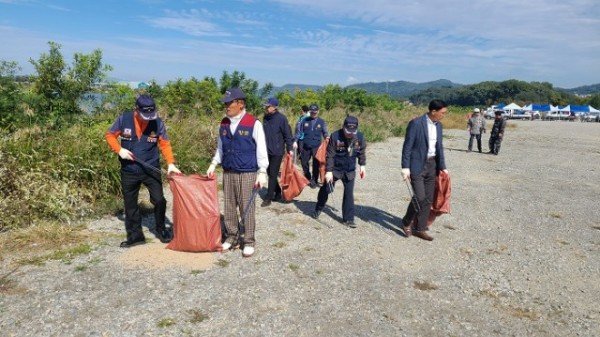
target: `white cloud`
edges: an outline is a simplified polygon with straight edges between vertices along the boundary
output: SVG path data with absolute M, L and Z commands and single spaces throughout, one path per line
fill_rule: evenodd
M 358 79 L 352 76 L 348 76 L 346 80 L 346 83 L 349 84 L 358 83 L 359 81 Z
M 180 31 L 193 36 L 226 36 L 231 34 L 224 31 L 218 26 L 210 22 L 210 13 L 205 10 L 199 10 L 194 9 L 187 11 L 177 11 L 165 10 L 165 16 L 156 18 L 146 18 L 146 22 L 155 27 L 175 30 Z

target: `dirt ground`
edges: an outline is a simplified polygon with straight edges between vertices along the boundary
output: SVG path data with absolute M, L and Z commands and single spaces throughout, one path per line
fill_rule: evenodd
M 511 121 L 499 156 L 466 152 L 468 135 L 465 130 L 445 130 L 445 153 L 452 180 L 452 213 L 439 218 L 432 226 L 433 243 L 402 236 L 399 225 L 410 199 L 400 173 L 401 138 L 368 145 L 367 178 L 356 182 L 356 230 L 341 225 L 341 185 L 337 187 L 319 221 L 310 218 L 318 191 L 307 188 L 295 202 L 257 209 L 256 255 L 251 258 L 241 258 L 241 252 L 191 254 L 168 251 L 155 239 L 149 244 L 126 250 L 117 247 L 125 235 L 122 218 L 106 217 L 90 223 L 90 230 L 107 235 L 104 243 L 94 246 L 91 252 L 68 262 L 51 260 L 42 266 L 25 266 L 9 277 L 20 291 L 0 292 L 0 330 L 3 336 L 471 336 L 600 336 L 600 226 L 598 200 L 600 193 L 600 123 Z M 152 227 L 152 216 L 144 219 L 144 224 Z M 484 135 L 484 151 L 489 135 Z

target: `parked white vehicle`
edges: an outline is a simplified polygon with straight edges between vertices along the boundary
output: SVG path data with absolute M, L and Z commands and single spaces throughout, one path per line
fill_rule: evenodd
M 587 122 L 600 122 L 600 112 L 590 112 L 584 116 L 583 120 Z
M 546 113 L 544 117 L 545 120 L 569 120 L 570 116 L 570 112 L 566 111 L 551 111 Z
M 505 118 L 512 119 L 531 120 L 532 120 L 532 116 L 531 112 L 522 110 L 510 110 L 509 112 L 508 110 Z

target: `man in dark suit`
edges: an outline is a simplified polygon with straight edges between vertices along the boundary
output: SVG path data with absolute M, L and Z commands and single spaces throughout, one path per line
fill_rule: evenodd
M 447 171 L 444 156 L 442 141 L 442 126 L 439 122 L 448 111 L 446 102 L 440 100 L 432 100 L 429 104 L 428 113 L 409 122 L 402 151 L 402 178 L 411 182 L 414 195 L 402 220 L 404 231 L 407 237 L 412 235 L 431 242 L 434 238 L 427 234 L 427 222 L 434 195 L 436 177 L 439 171 Z M 411 224 L 415 218 L 418 226 L 413 230 Z

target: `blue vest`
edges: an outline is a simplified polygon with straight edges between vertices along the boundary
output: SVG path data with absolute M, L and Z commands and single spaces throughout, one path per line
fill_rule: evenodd
M 224 170 L 238 172 L 257 172 L 258 166 L 256 155 L 257 146 L 255 140 L 252 138 L 254 125 L 256 120 L 252 115 L 246 113 L 238 125 L 234 135 L 231 134 L 230 125 L 230 121 L 227 117 L 221 121 L 220 130 L 220 138 L 222 146 L 223 155 L 221 164 Z
M 138 140 L 135 128 L 134 116 L 134 112 L 126 112 L 123 114 L 121 134 L 120 135 L 122 147 L 132 152 L 135 158 L 157 168 L 160 168 L 159 160 L 158 141 L 158 136 L 159 125 L 163 121 L 159 118 L 150 121 Z M 119 157 L 121 164 L 121 170 L 136 173 L 148 171 L 142 165 L 134 161 L 124 160 Z
M 323 130 L 325 126 L 323 120 L 319 118 L 313 119 L 309 117 L 309 118 L 304 119 L 302 127 L 304 128 L 302 130 L 304 135 L 303 142 L 303 146 L 306 148 L 316 148 L 320 146 L 323 134 Z M 311 127 L 313 122 L 315 127 Z
M 330 142 L 333 142 L 335 149 L 335 154 L 333 158 L 334 164 L 333 171 L 340 172 L 351 172 L 355 171 L 357 159 L 360 153 L 364 140 L 362 133 L 357 133 L 356 137 L 350 140 L 346 139 L 341 129 L 331 135 Z

